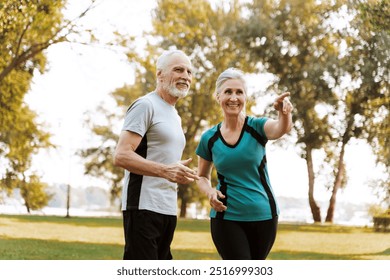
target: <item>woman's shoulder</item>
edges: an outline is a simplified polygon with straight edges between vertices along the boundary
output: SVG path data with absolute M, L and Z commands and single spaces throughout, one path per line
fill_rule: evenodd
M 248 124 L 254 123 L 258 124 L 265 123 L 268 119 L 267 117 L 263 116 L 247 116 L 247 120 Z
M 221 124 L 217 124 L 215 125 L 210 128 L 206 130 L 202 133 L 202 137 L 212 137 L 218 130 L 218 126 Z

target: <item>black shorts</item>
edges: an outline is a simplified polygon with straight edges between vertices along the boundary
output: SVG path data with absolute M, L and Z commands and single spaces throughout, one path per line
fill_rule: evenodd
M 268 255 L 275 241 L 277 229 L 278 217 L 272 218 L 274 219 L 264 221 L 248 222 L 232 221 L 213 218 L 211 220 L 211 232 L 213 241 L 222 259 L 227 260 L 264 260 Z
M 170 246 L 172 241 L 177 221 L 177 217 L 175 216 L 165 215 L 146 210 L 130 210 L 126 211 L 123 211 L 123 221 L 125 241 L 125 245 L 123 259 L 126 260 L 168 260 L 173 258 L 170 250 Z

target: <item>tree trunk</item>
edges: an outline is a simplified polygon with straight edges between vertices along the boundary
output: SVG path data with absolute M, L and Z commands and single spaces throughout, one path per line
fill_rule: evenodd
M 336 198 L 338 190 L 341 188 L 345 172 L 344 160 L 345 148 L 346 143 L 343 142 L 340 153 L 339 158 L 338 168 L 335 180 L 333 187 L 332 194 L 330 199 L 326 217 L 325 221 L 331 223 L 333 223 L 335 207 L 336 203 Z
M 188 201 L 188 185 L 178 184 L 178 197 L 181 203 L 180 204 L 180 211 L 179 216 L 180 218 L 184 218 L 186 217 L 186 213 Z
M 315 200 L 314 195 L 314 184 L 315 180 L 313 164 L 312 153 L 312 148 L 307 146 L 306 147 L 306 159 L 308 174 L 309 188 L 308 195 L 309 199 L 309 203 L 313 218 L 314 222 L 321 222 L 321 211 Z
M 67 201 L 66 208 L 67 212 L 65 217 L 68 218 L 70 218 L 70 212 L 69 214 L 70 208 L 70 195 L 71 187 L 68 183 L 67 188 Z
M 181 202 L 180 210 L 180 214 L 179 217 L 181 218 L 185 218 L 186 216 L 187 205 L 187 201 L 186 199 L 182 199 Z
M 27 202 L 25 204 L 28 214 L 31 214 L 30 208 Z

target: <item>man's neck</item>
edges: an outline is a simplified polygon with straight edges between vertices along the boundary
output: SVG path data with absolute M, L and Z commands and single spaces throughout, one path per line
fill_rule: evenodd
M 159 96 L 167 103 L 173 106 L 175 106 L 176 103 L 178 99 L 178 97 L 175 97 L 171 95 L 166 91 L 160 88 L 157 88 L 156 91 Z

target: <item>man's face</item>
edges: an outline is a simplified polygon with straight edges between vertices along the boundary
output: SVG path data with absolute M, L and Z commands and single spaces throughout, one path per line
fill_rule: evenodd
M 179 54 L 175 54 L 170 57 L 168 65 L 166 69 L 160 73 L 160 78 L 162 79 L 162 83 L 163 89 L 167 91 L 171 95 L 178 98 L 186 96 L 189 90 L 192 80 L 192 68 L 191 64 L 185 56 Z

